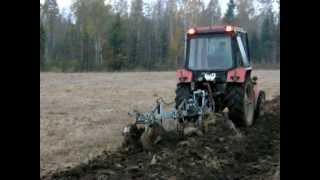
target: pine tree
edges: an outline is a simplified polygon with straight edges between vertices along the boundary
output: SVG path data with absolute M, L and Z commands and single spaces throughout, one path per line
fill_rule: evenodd
M 40 68 L 42 71 L 45 67 L 45 53 L 46 37 L 46 33 L 44 28 L 42 22 L 40 22 Z
M 238 12 L 236 18 L 236 20 L 239 25 L 240 26 L 244 28 L 250 33 L 257 28 L 255 22 L 254 24 L 251 20 L 254 14 L 253 0 L 238 0 L 237 6 L 237 10 Z
M 125 34 L 122 23 L 120 13 L 117 13 L 117 14 L 114 21 L 112 25 L 112 27 L 109 33 L 109 50 L 112 55 L 112 59 L 108 62 L 108 65 L 111 70 L 120 70 L 124 68 L 127 64 L 127 59 L 124 48 Z
M 218 0 L 210 0 L 210 1 L 205 11 L 206 23 L 212 25 L 221 23 L 220 22 L 221 12 L 221 8 L 220 8 Z
M 224 23 L 230 24 L 234 24 L 235 22 L 235 11 L 236 5 L 234 1 L 235 0 L 229 0 L 228 7 L 228 8 L 225 14 L 224 19 Z
M 271 11 L 269 11 L 266 15 L 266 16 L 262 24 L 261 35 L 261 44 L 263 48 L 262 54 L 262 58 L 264 63 L 271 63 L 273 60 L 273 53 L 275 53 L 274 48 L 274 41 L 273 37 L 274 29 L 273 19 L 273 15 Z
M 44 26 L 45 26 L 47 30 L 47 34 L 48 38 L 46 42 L 48 44 L 46 45 L 47 51 L 47 59 L 53 60 L 57 60 L 56 59 L 54 52 L 55 47 L 56 43 L 57 29 L 57 24 L 59 20 L 59 9 L 56 0 L 45 0 L 43 7 L 43 18 Z
M 260 57 L 261 56 L 260 53 L 260 42 L 256 31 L 252 31 L 252 32 L 249 37 L 250 46 L 249 47 L 251 51 L 249 52 L 251 52 L 251 56 L 253 61 L 253 63 L 261 63 L 260 60 L 261 60 Z
M 143 52 L 142 46 L 141 48 L 143 34 L 142 33 L 142 28 L 144 16 L 143 15 L 143 0 L 133 0 L 131 3 L 131 8 L 129 21 L 129 32 L 128 36 L 130 36 L 129 47 L 129 58 L 130 64 L 137 66 L 138 65 L 142 65 L 140 64 L 142 57 L 142 50 Z

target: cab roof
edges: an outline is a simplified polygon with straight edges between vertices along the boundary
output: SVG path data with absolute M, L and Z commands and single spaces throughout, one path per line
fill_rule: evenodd
M 216 26 L 212 26 L 196 27 L 190 28 L 188 32 L 186 33 L 190 34 L 190 32 L 199 33 L 223 33 L 233 31 L 233 32 L 237 32 L 246 33 L 243 28 L 235 26 L 227 25 L 214 25 Z

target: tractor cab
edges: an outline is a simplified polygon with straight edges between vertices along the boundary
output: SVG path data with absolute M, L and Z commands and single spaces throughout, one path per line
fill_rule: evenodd
M 232 26 L 210 26 L 208 27 L 202 27 L 192 28 L 187 31 L 185 39 L 185 58 L 184 69 L 177 72 L 181 74 L 181 71 L 184 71 L 184 75 L 189 73 L 192 78 L 188 80 L 194 81 L 200 78 L 203 74 L 207 74 L 207 77 L 211 76 L 215 76 L 216 80 L 226 82 L 228 79 L 228 71 L 241 67 L 247 69 L 251 68 L 250 52 L 249 52 L 247 32 L 242 29 L 243 28 Z

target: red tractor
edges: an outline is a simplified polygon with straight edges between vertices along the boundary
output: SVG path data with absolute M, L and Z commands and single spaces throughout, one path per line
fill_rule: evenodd
M 256 118 L 260 116 L 263 112 L 263 106 L 265 99 L 265 93 L 259 90 L 257 82 L 257 77 L 252 77 L 252 67 L 251 63 L 247 32 L 240 27 L 228 26 L 212 26 L 208 27 L 199 27 L 189 29 L 186 35 L 185 41 L 185 59 L 184 68 L 177 70 L 177 75 L 178 81 L 175 100 L 177 109 L 183 101 L 192 97 L 195 90 L 204 90 L 207 94 L 208 103 L 205 104 L 207 111 L 221 112 L 227 107 L 229 117 L 235 124 L 240 125 L 251 126 Z
M 162 132 L 161 128 L 164 121 L 169 120 L 173 120 L 177 122 L 176 129 L 179 135 L 184 135 L 185 125 L 193 124 L 201 130 L 205 130 L 203 120 L 206 113 L 221 113 L 227 108 L 229 118 L 237 125 L 251 126 L 256 118 L 260 116 L 263 112 L 263 107 L 265 99 L 265 93 L 259 90 L 257 82 L 257 77 L 251 77 L 252 70 L 247 33 L 242 28 L 231 26 L 213 26 L 209 27 L 204 27 L 192 28 L 187 32 L 185 41 L 185 59 L 184 68 L 177 70 L 178 85 L 177 83 L 175 102 L 172 111 L 166 112 L 163 107 L 167 104 L 160 97 L 151 111 L 141 113 L 135 111 L 136 119 L 135 123 L 124 128 L 123 133 L 127 142 L 132 141 L 129 139 L 140 139 L 144 147 L 151 147 L 150 143 Z M 142 132 L 137 130 L 138 124 L 143 125 Z

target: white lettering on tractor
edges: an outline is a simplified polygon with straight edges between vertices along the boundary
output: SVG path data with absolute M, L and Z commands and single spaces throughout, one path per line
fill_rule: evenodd
M 212 74 L 205 73 L 204 76 L 207 81 L 212 81 L 216 78 L 216 74 L 214 73 L 210 73 Z

